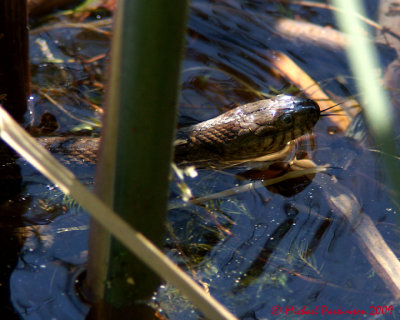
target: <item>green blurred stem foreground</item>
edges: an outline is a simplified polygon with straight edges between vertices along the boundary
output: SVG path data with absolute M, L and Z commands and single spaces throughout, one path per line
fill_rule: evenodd
M 84 186 L 74 175 L 59 162 L 42 146 L 32 137 L 0 106 L 0 137 L 17 152 L 65 193 L 77 202 L 84 209 L 106 230 L 127 247 L 130 251 L 138 256 L 147 266 L 164 279 L 175 286 L 193 302 L 208 319 L 236 319 L 232 314 L 211 297 L 196 283 L 141 233 L 134 229 L 118 215 L 110 209 L 107 205 Z M 113 319 L 116 317 L 107 317 L 104 313 L 97 316 L 102 319 Z
M 340 10 L 336 15 L 339 26 L 349 37 L 347 52 L 349 61 L 357 83 L 362 101 L 364 114 L 369 128 L 372 135 L 383 155 L 390 155 L 388 156 L 383 156 L 384 163 L 390 185 L 394 193 L 394 199 L 399 206 L 400 184 L 400 176 L 397 172 L 398 165 L 397 152 L 395 148 L 394 139 L 395 136 L 393 128 L 394 124 L 394 111 L 391 105 L 388 94 L 377 75 L 377 71 L 380 69 L 378 58 L 377 51 L 373 41 L 364 33 L 369 30 L 366 25 L 356 15 L 366 16 L 365 11 L 360 0 L 333 0 L 333 2 Z
M 186 1 L 149 1 L 131 0 L 119 2 L 116 16 L 112 43 L 110 79 L 101 156 L 96 178 L 96 193 L 118 212 L 122 218 L 160 247 L 163 238 L 167 196 L 169 167 L 175 124 L 179 71 L 182 52 L 186 10 L 187 5 Z M 159 284 L 159 278 L 119 243 L 114 239 L 110 239 L 95 222 L 91 231 L 88 277 L 90 285 L 105 304 L 98 313 L 120 318 L 151 318 L 152 310 L 148 310 L 144 303 L 138 304 L 137 301 L 148 301 Z
M 188 2 L 179 0 L 154 0 L 150 1 L 130 0 L 119 1 L 112 43 L 111 65 L 105 124 L 101 150 L 101 159 L 97 169 L 96 182 L 96 194 L 119 213 L 122 218 L 156 244 L 160 246 L 163 240 L 169 183 L 170 164 L 172 157 L 172 144 L 175 133 L 177 103 L 180 68 L 182 58 Z M 155 311 L 149 308 L 147 304 L 160 283 L 159 278 L 124 246 L 109 235 L 97 222 L 93 221 L 91 227 L 87 284 L 90 292 L 97 301 L 89 318 L 128 319 L 153 319 Z

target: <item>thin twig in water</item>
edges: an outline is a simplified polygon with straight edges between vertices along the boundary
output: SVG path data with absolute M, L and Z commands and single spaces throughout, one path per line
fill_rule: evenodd
M 40 94 L 42 95 L 63 112 L 73 119 L 83 123 L 85 123 L 93 127 L 98 127 L 98 124 L 94 123 L 94 122 L 78 118 L 72 114 L 67 110 L 60 104 L 49 95 L 41 90 L 40 89 Z
M 186 206 L 192 204 L 199 204 L 208 201 L 218 199 L 223 197 L 227 197 L 232 196 L 259 188 L 264 187 L 278 183 L 286 180 L 314 174 L 321 172 L 326 172 L 328 168 L 327 166 L 316 166 L 318 167 L 309 168 L 302 170 L 298 170 L 289 172 L 281 176 L 274 178 L 262 181 L 258 181 L 249 183 L 244 185 L 232 188 L 219 192 L 189 200 L 188 202 L 184 203 L 173 203 L 169 205 L 168 209 L 174 209 Z
M 110 37 L 112 33 L 110 31 L 106 31 L 99 28 L 102 27 L 107 27 L 112 25 L 112 19 L 110 18 L 108 19 L 101 19 L 103 20 L 87 23 L 69 23 L 65 22 L 57 23 L 51 25 L 47 25 L 33 30 L 29 33 L 32 35 L 43 33 L 43 32 L 47 32 L 54 29 L 65 28 L 79 28 L 88 30 L 102 34 L 107 36 Z

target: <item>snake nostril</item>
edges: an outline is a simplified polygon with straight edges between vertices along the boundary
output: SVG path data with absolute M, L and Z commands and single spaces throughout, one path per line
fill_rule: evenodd
M 192 131 L 204 133 L 206 132 L 210 142 L 221 147 L 214 150 L 224 150 L 223 155 L 209 148 L 205 142 L 198 139 L 199 143 L 185 146 L 185 152 L 175 151 L 175 160 L 178 164 L 180 161 L 185 162 L 207 161 L 209 163 L 224 161 L 239 161 L 263 156 L 267 154 L 278 152 L 286 146 L 289 141 L 293 140 L 306 133 L 310 132 L 319 118 L 320 110 L 318 104 L 311 100 L 299 97 L 294 97 L 286 95 L 280 95 L 274 98 L 262 100 L 235 108 L 217 117 L 190 127 L 185 132 L 190 136 Z M 185 154 L 186 158 L 177 157 L 177 154 Z M 196 154 L 192 153 L 190 149 L 197 150 Z
M 318 105 L 310 99 L 281 95 L 275 98 L 262 100 L 240 106 L 219 116 L 192 126 L 179 129 L 175 145 L 175 160 L 176 164 L 187 163 L 213 165 L 226 161 L 237 161 L 241 162 L 281 151 L 289 142 L 310 131 L 318 120 L 320 113 Z M 100 138 L 72 136 L 60 137 L 38 137 L 39 142 L 53 152 L 63 153 L 71 161 L 82 161 L 83 155 L 85 163 L 95 161 Z

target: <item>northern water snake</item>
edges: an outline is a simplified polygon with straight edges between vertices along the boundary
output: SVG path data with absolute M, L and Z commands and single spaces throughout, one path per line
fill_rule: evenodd
M 287 143 L 312 130 L 320 116 L 320 108 L 313 100 L 285 95 L 279 95 L 274 98 L 262 100 L 240 106 L 209 120 L 187 127 L 178 130 L 176 140 L 174 144 L 175 150 L 174 159 L 177 164 L 196 164 L 200 166 L 204 166 L 211 163 L 241 161 L 258 157 L 281 150 Z M 51 151 L 63 154 L 72 161 L 76 160 L 90 162 L 96 162 L 96 154 L 99 147 L 100 138 L 86 137 L 58 137 L 41 137 L 37 140 L 45 147 Z

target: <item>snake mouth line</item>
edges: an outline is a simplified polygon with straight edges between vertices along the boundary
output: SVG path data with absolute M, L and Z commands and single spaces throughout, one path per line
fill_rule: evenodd
M 175 144 L 174 160 L 178 165 L 183 164 L 187 165 L 192 164 L 202 167 L 207 166 L 216 166 L 220 163 L 242 162 L 247 159 L 253 159 L 282 150 L 290 142 L 305 134 L 310 133 L 320 116 L 319 106 L 312 100 L 284 95 L 280 95 L 272 99 L 261 100 L 238 107 L 209 120 L 178 130 Z M 86 137 L 68 136 L 66 137 L 41 137 L 37 139 L 44 147 L 53 152 L 58 153 L 68 158 L 68 162 L 78 162 L 95 163 L 101 139 L 97 137 Z
M 205 161 L 209 163 L 240 161 L 261 157 L 264 155 L 277 152 L 284 148 L 289 142 L 311 131 L 320 117 L 320 108 L 313 100 L 285 95 L 280 95 L 274 98 L 263 100 L 241 106 L 231 110 L 219 116 L 196 125 L 185 128 L 178 132 L 178 142 L 175 146 L 175 162 L 179 164 L 183 162 L 204 165 Z

